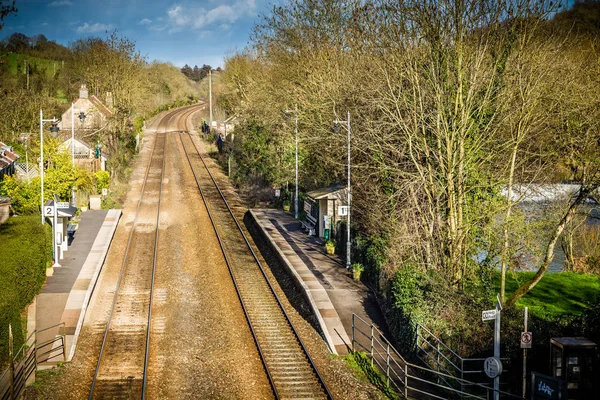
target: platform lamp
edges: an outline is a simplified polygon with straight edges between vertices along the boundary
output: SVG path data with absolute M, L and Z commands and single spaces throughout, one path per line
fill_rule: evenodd
M 347 121 L 338 120 L 334 120 L 334 129 L 337 131 L 340 125 L 345 125 L 347 130 L 347 203 L 348 209 L 346 229 L 347 231 L 346 258 L 346 267 L 349 271 L 351 268 L 351 243 L 350 226 L 351 204 L 351 173 L 350 169 L 351 165 L 351 155 L 350 157 L 351 144 L 350 140 L 351 138 L 351 134 L 350 113 L 348 110 L 347 115 Z
M 298 107 L 296 103 L 294 110 L 285 110 L 285 114 L 295 114 L 295 219 L 298 220 L 299 218 L 299 213 L 298 206 L 299 208 L 298 191 Z
M 50 132 L 52 137 L 56 137 L 60 129 L 59 129 L 57 125 L 59 121 L 55 118 L 43 120 L 43 112 L 44 111 L 40 110 L 40 166 L 41 188 L 41 218 L 42 226 L 45 222 L 45 219 L 43 211 L 44 201 L 44 162 L 43 155 L 44 157 L 43 148 L 43 124 L 46 122 L 51 122 Z

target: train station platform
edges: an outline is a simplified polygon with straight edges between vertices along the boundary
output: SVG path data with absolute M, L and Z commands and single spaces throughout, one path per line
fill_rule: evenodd
M 61 266 L 54 268 L 53 276 L 48 276 L 42 289 L 28 310 L 28 332 L 41 331 L 37 336 L 38 343 L 45 342 L 61 335 L 65 336 L 66 360 L 62 357 L 56 357 L 51 361 L 70 361 L 73 357 L 78 337 L 89 301 L 121 215 L 121 210 L 112 209 L 110 210 L 89 210 L 81 214 L 79 224 L 68 250 L 64 254 L 64 259 L 60 260 Z M 63 322 L 63 326 L 55 326 Z
M 326 254 L 322 239 L 307 235 L 301 228 L 301 223 L 288 213 L 272 209 L 253 209 L 249 212 L 259 230 L 280 261 L 289 271 L 299 286 L 303 289 L 320 326 L 330 351 L 339 355 L 347 354 L 351 346 L 352 324 L 352 313 L 356 314 L 385 333 L 389 332 L 383 316 L 373 293 L 362 283 L 353 280 L 351 272 L 346 269 L 339 256 Z

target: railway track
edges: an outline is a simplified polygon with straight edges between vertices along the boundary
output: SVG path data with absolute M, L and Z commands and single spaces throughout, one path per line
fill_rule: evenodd
M 160 210 L 165 163 L 167 134 L 163 132 L 156 135 L 153 149 L 146 170 L 142 187 L 119 275 L 92 382 L 89 393 L 88 399 L 116 399 L 145 398 L 154 283 L 156 267 L 160 220 Z M 166 128 L 170 118 L 164 118 Z
M 201 154 L 189 133 L 184 133 L 186 126 L 179 125 L 179 136 L 188 161 L 217 237 L 236 290 L 276 399 L 329 399 L 333 398 L 312 360 L 282 304 L 232 210 Z

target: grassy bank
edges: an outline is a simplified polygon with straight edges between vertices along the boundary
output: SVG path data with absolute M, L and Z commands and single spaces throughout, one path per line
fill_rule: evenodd
M 600 301 L 600 278 L 596 275 L 579 274 L 570 272 L 549 273 L 525 296 L 516 303 L 519 308 L 528 307 L 531 314 L 543 319 L 547 319 L 556 316 L 569 315 L 576 316 L 581 315 L 588 309 Z M 533 277 L 534 272 L 507 273 L 506 288 L 507 297 L 511 295 L 519 286 Z M 494 279 L 494 287 L 499 291 L 501 274 L 497 273 Z
M 15 351 L 24 342 L 23 322 L 21 316 L 27 306 L 38 292 L 45 280 L 45 269 L 47 264 L 51 259 L 51 230 L 49 224 L 42 225 L 38 215 L 9 218 L 4 224 L 0 225 L 0 363 L 0 367 L 6 361 L 8 354 L 8 324 L 12 323 L 15 342 Z

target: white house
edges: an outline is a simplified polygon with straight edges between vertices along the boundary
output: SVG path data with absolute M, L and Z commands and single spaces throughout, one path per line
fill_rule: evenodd
M 72 150 L 72 143 L 74 142 L 75 164 L 92 172 L 95 172 L 99 170 L 106 170 L 107 155 L 100 151 L 97 159 L 96 156 L 96 147 L 89 144 L 80 139 L 76 138 L 72 141 L 70 137 L 59 145 L 59 150 L 65 151 L 71 154 Z

